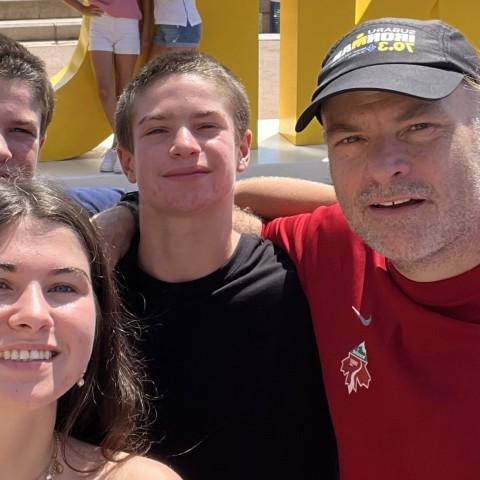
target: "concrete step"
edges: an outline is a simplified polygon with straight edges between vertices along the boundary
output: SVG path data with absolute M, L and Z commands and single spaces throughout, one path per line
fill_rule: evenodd
M 38 19 L 63 18 L 80 17 L 80 14 L 74 9 L 68 6 L 60 0 L 0 0 L 0 20 L 7 20 Z
M 68 64 L 73 54 L 77 44 L 77 40 L 72 41 L 65 41 L 53 42 L 49 41 L 43 42 L 23 42 L 21 43 L 34 54 L 41 58 L 46 63 L 47 73 L 49 77 L 51 77 L 63 68 L 67 64 Z
M 12 20 L 0 21 L 0 32 L 15 40 L 24 42 L 41 41 L 59 41 L 74 40 L 78 39 L 82 20 L 81 18 L 49 18 L 47 19 L 19 20 Z

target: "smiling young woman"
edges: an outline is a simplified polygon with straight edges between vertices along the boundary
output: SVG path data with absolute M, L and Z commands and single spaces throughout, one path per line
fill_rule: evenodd
M 140 365 L 125 339 L 125 333 L 133 327 L 120 313 L 121 309 L 100 242 L 86 215 L 57 188 L 36 179 L 0 179 L 0 423 L 0 462 L 3 476 L 20 480 L 63 478 L 114 479 L 142 478 L 179 479 L 163 464 L 137 456 L 146 451 L 141 425 L 146 416 L 141 387 L 142 377 Z M 81 442 L 74 437 L 93 424 L 100 426 L 103 438 L 99 446 Z

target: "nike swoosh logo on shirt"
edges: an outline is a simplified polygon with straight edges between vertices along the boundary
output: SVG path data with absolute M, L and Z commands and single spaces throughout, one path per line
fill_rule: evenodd
M 352 308 L 352 309 L 357 316 L 360 320 L 363 325 L 367 327 L 371 324 L 372 320 L 372 319 L 371 315 L 368 319 L 363 316 L 353 305 Z

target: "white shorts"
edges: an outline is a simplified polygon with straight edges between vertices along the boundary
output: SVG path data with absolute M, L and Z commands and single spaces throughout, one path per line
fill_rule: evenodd
M 139 23 L 137 19 L 117 18 L 104 14 L 101 16 L 92 16 L 90 19 L 90 28 L 89 51 L 105 51 L 112 52 L 116 54 L 125 54 L 138 55 L 140 51 Z

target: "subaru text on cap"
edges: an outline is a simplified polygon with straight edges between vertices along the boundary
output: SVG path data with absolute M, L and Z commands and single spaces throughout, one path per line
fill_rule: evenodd
M 357 90 L 378 90 L 409 95 L 423 99 L 436 100 L 450 95 L 466 76 L 476 79 L 480 72 L 480 63 L 475 49 L 465 38 L 461 32 L 449 25 L 437 20 L 426 21 L 398 18 L 385 18 L 365 22 L 346 35 L 331 48 L 323 62 L 316 89 L 312 97 L 312 102 L 299 118 L 295 128 L 297 132 L 302 131 L 316 115 L 320 121 L 320 110 L 321 102 L 334 95 Z

